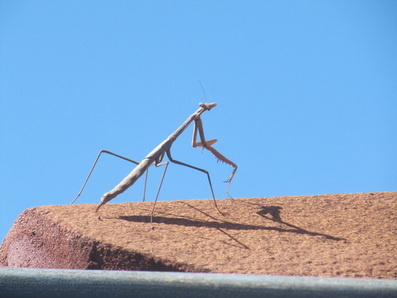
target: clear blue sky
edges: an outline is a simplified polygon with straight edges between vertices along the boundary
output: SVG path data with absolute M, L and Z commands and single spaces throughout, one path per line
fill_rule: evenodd
M 107 149 L 139 161 L 195 111 L 199 102 L 217 102 L 218 106 L 202 116 L 207 138 L 218 138 L 215 148 L 240 166 L 229 191 L 235 197 L 311 195 L 316 194 L 397 191 L 397 1 L 264 1 L 0 1 L 0 115 L 1 119 L 0 174 L 0 242 L 14 221 L 25 209 L 36 206 L 69 204 L 78 192 L 99 150 Z M 205 174 L 176 165 L 171 165 L 159 200 L 207 199 L 210 194 Z M 191 127 L 173 144 L 173 158 L 210 170 L 217 198 L 226 198 L 224 181 L 233 168 L 220 163 L 208 152 L 191 148 Z M 85 191 L 76 203 L 97 204 L 103 193 L 112 188 L 134 168 L 127 162 L 108 156 L 101 160 Z M 141 200 L 143 183 L 139 182 L 112 202 L 137 202 Z M 152 201 L 162 171 L 153 167 L 149 178 L 148 199 Z M 205 88 L 208 98 L 203 95 L 199 80 Z

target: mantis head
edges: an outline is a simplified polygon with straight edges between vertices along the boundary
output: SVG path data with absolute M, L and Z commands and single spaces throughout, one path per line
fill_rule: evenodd
M 205 110 L 210 110 L 214 107 L 218 105 L 214 102 L 215 103 L 199 103 L 199 106 L 203 108 Z

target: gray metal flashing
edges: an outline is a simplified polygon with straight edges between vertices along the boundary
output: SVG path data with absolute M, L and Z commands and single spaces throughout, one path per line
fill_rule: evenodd
M 138 297 L 289 297 L 397 297 L 397 280 L 344 278 L 281 276 L 200 273 L 152 272 L 134 271 L 69 270 L 62 269 L 0 268 L 0 297 Z

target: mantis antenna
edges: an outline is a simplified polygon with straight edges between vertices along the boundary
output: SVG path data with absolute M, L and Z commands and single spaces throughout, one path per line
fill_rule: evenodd
M 200 85 L 206 100 L 207 103 L 209 98 L 210 99 L 212 96 L 214 88 L 216 84 L 216 80 L 214 83 L 212 87 L 211 92 L 209 97 L 207 97 L 205 90 L 201 81 L 200 79 L 199 81 Z

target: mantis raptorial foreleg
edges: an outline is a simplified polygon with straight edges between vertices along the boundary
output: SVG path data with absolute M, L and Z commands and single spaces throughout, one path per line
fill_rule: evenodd
M 229 193 L 230 183 L 231 182 L 238 167 L 235 163 L 228 159 L 216 150 L 215 148 L 211 147 L 211 145 L 218 141 L 216 140 L 218 139 L 212 139 L 208 141 L 207 142 L 205 138 L 204 131 L 202 121 L 200 117 L 197 117 L 195 120 L 194 133 L 193 131 L 192 146 L 195 147 L 202 147 L 208 150 L 215 155 L 218 159 L 219 160 L 232 166 L 234 169 L 231 174 L 229 178 L 224 182 L 228 183 L 228 185 L 226 191 L 226 192 L 230 198 L 232 198 Z M 197 142 L 197 130 L 199 133 L 201 142 Z

